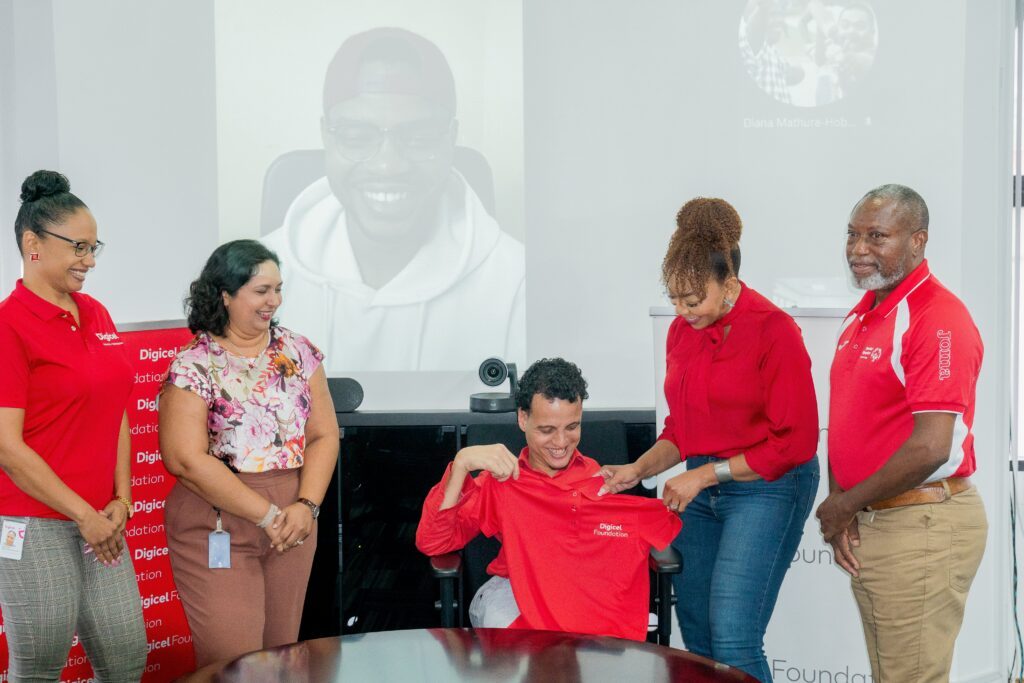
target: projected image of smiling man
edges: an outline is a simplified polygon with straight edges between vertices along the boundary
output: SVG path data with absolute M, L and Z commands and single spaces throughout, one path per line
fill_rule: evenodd
M 525 357 L 524 290 L 524 254 L 522 244 L 501 230 L 455 165 L 458 127 L 454 75 L 438 47 L 419 35 L 398 28 L 377 28 L 346 39 L 328 67 L 324 86 L 321 128 L 327 175 L 304 190 L 290 207 L 282 226 L 264 240 L 279 254 L 289 295 L 280 313 L 282 322 L 306 330 L 332 361 L 332 370 L 473 370 L 483 357 L 497 355 L 513 360 Z

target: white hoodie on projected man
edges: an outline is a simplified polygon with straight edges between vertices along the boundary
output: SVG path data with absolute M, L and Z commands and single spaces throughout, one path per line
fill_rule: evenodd
M 454 171 L 449 188 L 439 203 L 434 232 L 402 270 L 379 289 L 365 283 L 351 245 L 346 213 L 324 177 L 302 192 L 285 215 L 284 225 L 263 240 L 280 257 L 285 296 L 279 314 L 282 324 L 301 331 L 325 351 L 327 371 L 474 370 L 484 358 L 497 355 L 514 362 L 525 359 L 524 252 L 522 244 L 501 230 L 463 178 Z

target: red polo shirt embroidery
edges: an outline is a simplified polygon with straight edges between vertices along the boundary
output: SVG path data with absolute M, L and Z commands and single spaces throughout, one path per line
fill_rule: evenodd
M 452 509 L 438 511 L 451 468 L 427 496 L 417 534 L 417 547 L 426 554 L 435 555 L 461 548 L 479 532 L 496 537 L 502 542 L 502 556 L 521 615 L 510 627 L 586 633 L 642 640 L 647 634 L 649 586 L 647 556 L 651 547 L 662 549 L 670 543 L 681 527 L 680 519 L 657 500 L 628 495 L 596 496 L 604 480 L 594 476 L 600 469 L 599 463 L 576 452 L 568 467 L 554 477 L 532 470 L 528 463 L 528 448 L 520 453 L 520 479 L 498 482 L 486 472 L 465 482 L 461 499 Z M 503 568 L 496 561 L 487 569 L 492 573 Z
M 932 275 L 925 260 L 874 309 L 875 293 L 869 291 L 843 321 L 830 374 L 831 390 L 828 442 L 830 466 L 838 484 L 847 490 L 878 471 L 911 435 L 914 412 L 947 412 L 955 414 L 953 441 L 948 458 L 927 481 L 971 475 L 976 468 L 972 428 L 974 416 L 976 387 L 983 356 L 983 343 L 965 305 Z
M 101 509 L 111 500 L 120 424 L 127 407 L 133 376 L 127 352 L 106 309 L 94 299 L 81 293 L 71 293 L 79 309 L 80 326 L 68 312 L 33 294 L 19 280 L 12 294 L 0 303 L 0 356 L 5 360 L 0 386 L 0 406 L 25 410 L 23 433 L 24 442 L 43 458 L 61 480 L 96 509 Z M 7 475 L 0 472 L 0 515 L 67 518 L 21 491 Z

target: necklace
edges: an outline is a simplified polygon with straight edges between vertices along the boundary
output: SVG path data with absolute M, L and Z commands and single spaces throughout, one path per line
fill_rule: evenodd
M 232 341 L 226 334 L 222 337 L 214 340 L 232 356 L 248 365 L 248 369 L 253 370 L 262 358 L 271 341 L 271 334 L 269 330 L 254 343 L 243 346 Z

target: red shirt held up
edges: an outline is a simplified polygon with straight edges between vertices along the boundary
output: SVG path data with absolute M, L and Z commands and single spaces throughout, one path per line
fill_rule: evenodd
M 426 555 L 436 555 L 463 548 L 478 532 L 501 540 L 502 554 L 488 568 L 489 573 L 508 577 L 521 614 L 510 627 L 585 633 L 643 640 L 647 634 L 649 586 L 647 556 L 651 547 L 664 549 L 682 527 L 678 515 L 667 510 L 659 500 L 629 495 L 596 495 L 604 480 L 595 476 L 601 465 L 576 451 L 568 467 L 552 478 L 529 467 L 527 447 L 520 454 L 520 478 L 499 483 L 485 471 L 475 479 L 466 478 L 459 502 L 452 508 L 439 510 L 452 466 L 427 495 L 416 537 L 417 547 Z

